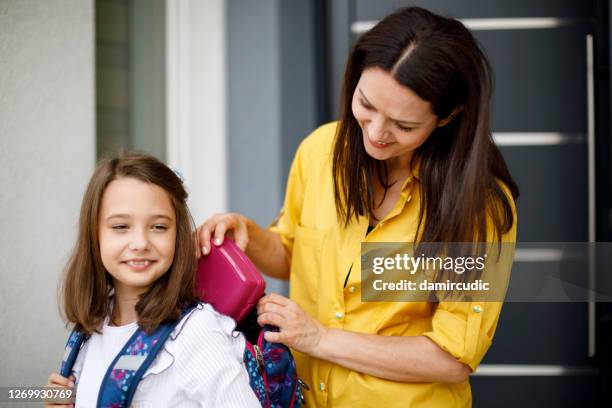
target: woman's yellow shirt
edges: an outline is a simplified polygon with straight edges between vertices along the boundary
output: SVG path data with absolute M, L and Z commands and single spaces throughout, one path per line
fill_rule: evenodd
M 283 209 L 270 229 L 280 234 L 283 243 L 291 253 L 290 298 L 297 302 L 305 311 L 328 327 L 387 336 L 426 336 L 474 371 L 490 347 L 501 309 L 501 303 L 467 302 L 441 302 L 437 304 L 422 302 L 362 302 L 360 284 L 361 278 L 360 251 L 362 242 L 414 242 L 417 226 L 420 201 L 418 183 L 411 178 L 406 181 L 402 189 L 400 198 L 390 213 L 366 236 L 369 221 L 365 216 L 346 227 L 338 222 L 334 201 L 331 155 L 337 123 L 330 123 L 319 128 L 303 141 L 298 149 L 290 170 Z M 305 391 L 306 404 L 310 407 L 471 407 L 471 394 L 469 381 L 458 384 L 434 383 L 405 383 L 387 380 L 349 370 L 341 366 L 294 351 L 299 376 L 311 387 Z M 516 221 L 512 230 L 503 237 L 503 241 L 514 242 L 516 235 Z M 343 282 L 351 269 L 346 287 Z

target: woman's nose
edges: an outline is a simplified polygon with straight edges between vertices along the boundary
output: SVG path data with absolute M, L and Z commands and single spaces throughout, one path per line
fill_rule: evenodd
M 371 138 L 375 140 L 380 140 L 384 139 L 385 134 L 386 130 L 386 125 L 384 119 L 376 115 L 370 122 L 368 128 L 368 132 Z

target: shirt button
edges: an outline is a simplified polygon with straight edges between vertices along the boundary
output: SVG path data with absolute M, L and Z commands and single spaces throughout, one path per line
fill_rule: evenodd
M 384 222 L 382 221 L 380 222 L 379 223 L 379 224 L 381 228 L 384 224 Z
M 349 288 L 349 292 L 352 293 L 354 293 L 356 290 L 355 286 L 350 286 Z
M 322 382 L 320 382 L 319 387 L 320 391 L 324 391 L 325 389 L 325 384 Z
M 343 317 L 343 313 L 339 312 L 336 312 L 335 316 L 337 319 L 341 319 Z
M 406 202 L 410 202 L 412 198 L 412 196 L 410 195 L 406 198 Z
M 476 305 L 473 307 L 473 311 L 476 313 L 481 313 L 482 311 L 482 309 L 480 305 Z

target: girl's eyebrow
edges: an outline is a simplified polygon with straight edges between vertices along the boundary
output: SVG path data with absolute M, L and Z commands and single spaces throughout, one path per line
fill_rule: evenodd
M 404 125 L 420 125 L 424 123 L 422 122 L 410 121 L 397 119 L 389 118 L 393 121 Z M 368 105 L 373 106 L 369 101 L 361 89 L 362 88 L 358 88 L 358 90 L 362 97 Z
M 130 215 L 128 214 L 113 214 L 105 218 L 107 219 L 105 220 L 109 220 L 115 218 L 130 218 Z
M 167 220 L 172 221 L 174 218 L 165 214 L 155 214 L 151 216 L 148 218 L 155 219 L 162 218 Z M 112 214 L 105 219 L 108 220 L 115 218 L 129 218 L 132 216 L 129 214 Z

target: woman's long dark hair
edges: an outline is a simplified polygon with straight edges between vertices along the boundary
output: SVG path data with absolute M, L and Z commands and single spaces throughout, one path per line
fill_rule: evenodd
M 367 154 L 363 145 L 362 132 L 351 108 L 353 95 L 362 73 L 367 68 L 378 67 L 388 72 L 401 84 L 409 88 L 433 106 L 433 112 L 440 119 L 447 118 L 457 106 L 464 108 L 445 126 L 436 128 L 426 141 L 414 153 L 413 160 L 420 160 L 420 168 L 417 176 L 421 191 L 420 213 L 416 239 L 420 242 L 501 242 L 501 236 L 512 228 L 514 220 L 511 202 L 499 182 L 506 185 L 515 200 L 519 194 L 518 187 L 512 178 L 501 154 L 492 139 L 490 127 L 490 104 L 493 80 L 490 65 L 475 39 L 466 27 L 456 19 L 441 17 L 416 6 L 399 10 L 385 18 L 358 39 L 351 52 L 345 72 L 341 105 L 341 115 L 333 153 L 333 165 L 335 200 L 338 216 L 347 226 L 353 218 L 366 215 L 373 220 L 373 199 L 371 189 L 373 174 L 377 174 L 383 187 L 388 185 L 385 165 Z M 496 237 L 487 236 L 487 213 L 491 216 Z

